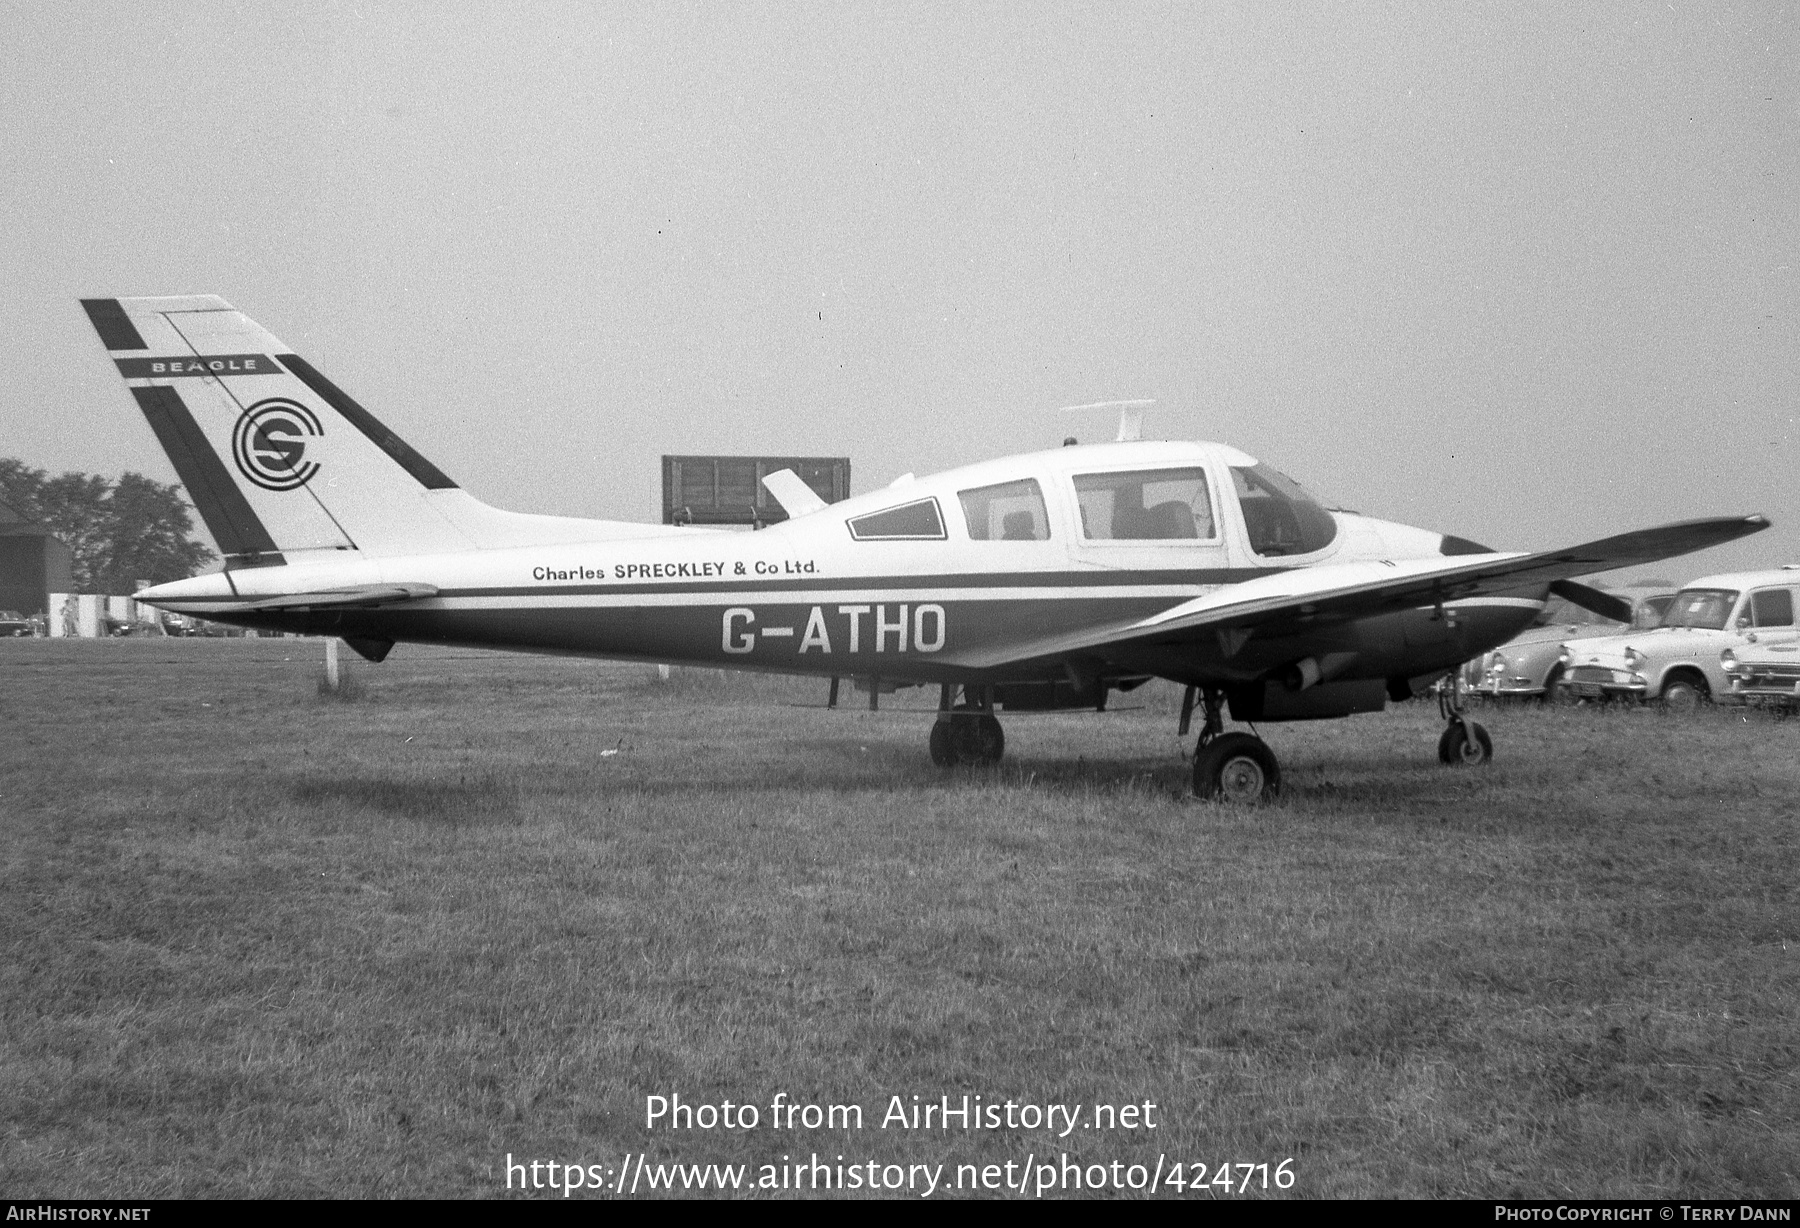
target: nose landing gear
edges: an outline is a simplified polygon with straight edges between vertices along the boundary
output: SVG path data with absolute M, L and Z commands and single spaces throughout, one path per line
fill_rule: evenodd
M 1492 739 L 1485 727 L 1467 717 L 1464 707 L 1464 699 L 1459 678 L 1445 679 L 1438 692 L 1440 713 L 1447 723 L 1438 743 L 1438 757 L 1442 763 L 1454 766 L 1486 764 L 1491 761 L 1493 753 Z

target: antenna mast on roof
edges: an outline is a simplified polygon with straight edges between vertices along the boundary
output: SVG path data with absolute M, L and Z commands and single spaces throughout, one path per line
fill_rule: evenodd
M 1119 415 L 1118 428 L 1115 441 L 1122 442 L 1138 441 L 1141 437 L 1142 420 L 1146 409 L 1155 404 L 1154 399 L 1105 401 L 1063 408 L 1061 412 L 1070 413 L 1117 408 Z

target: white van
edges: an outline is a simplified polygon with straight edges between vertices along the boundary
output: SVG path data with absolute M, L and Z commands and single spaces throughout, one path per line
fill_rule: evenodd
M 1564 643 L 1561 659 L 1562 683 L 1568 696 L 1576 698 L 1632 698 L 1662 701 L 1672 707 L 1690 707 L 1728 694 L 1731 680 L 1723 668 L 1722 652 L 1748 644 L 1800 640 L 1795 613 L 1800 601 L 1800 568 L 1786 567 L 1775 570 L 1703 576 L 1682 588 L 1656 628 Z

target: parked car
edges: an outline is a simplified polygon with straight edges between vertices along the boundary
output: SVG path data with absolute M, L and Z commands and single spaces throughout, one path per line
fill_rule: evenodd
M 1564 687 L 1578 698 L 1660 700 L 1672 708 L 1690 707 L 1727 693 L 1730 679 L 1723 669 L 1722 652 L 1759 641 L 1780 642 L 1800 638 L 1795 619 L 1796 597 L 1800 595 L 1800 569 L 1784 568 L 1779 570 L 1722 574 L 1700 578 L 1678 592 L 1660 625 L 1654 629 L 1566 643 L 1562 658 Z
M 163 612 L 160 616 L 161 633 L 166 636 L 175 637 L 190 637 L 198 634 L 197 620 L 191 616 L 167 612 Z
M 1561 660 L 1565 643 L 1617 634 L 1627 625 L 1607 618 L 1553 596 L 1531 627 L 1507 643 L 1465 665 L 1465 682 L 1469 692 L 1493 698 L 1555 698 L 1565 669 Z M 1632 628 L 1647 628 L 1657 624 L 1676 595 L 1672 593 L 1637 598 L 1633 603 Z
M 1728 689 L 1717 696 L 1720 703 L 1765 707 L 1791 711 L 1800 708 L 1800 638 L 1766 638 L 1753 633 L 1745 644 L 1723 650 L 1721 654 L 1721 669 L 1729 681 Z
M 200 637 L 213 638 L 241 638 L 251 633 L 242 628 L 195 617 L 193 629 L 189 634 Z
M 18 612 L 10 610 L 0 610 L 0 637 L 29 637 L 36 633 L 35 623 Z

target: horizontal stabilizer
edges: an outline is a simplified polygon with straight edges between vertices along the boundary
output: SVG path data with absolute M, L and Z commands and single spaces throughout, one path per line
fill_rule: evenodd
M 404 584 L 354 586 L 338 589 L 285 595 L 253 601 L 233 607 L 233 611 L 285 611 L 333 609 L 368 608 L 436 596 L 438 590 L 434 585 Z
M 824 509 L 828 504 L 791 469 L 783 469 L 762 477 L 762 483 L 781 505 L 790 518 L 797 518 Z

